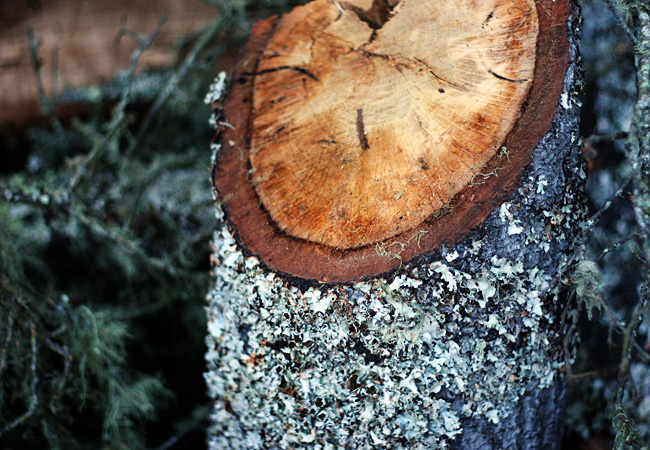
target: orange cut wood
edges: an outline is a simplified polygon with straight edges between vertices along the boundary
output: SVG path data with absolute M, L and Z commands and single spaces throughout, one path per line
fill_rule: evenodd
M 300 277 L 328 281 L 347 281 L 382 273 L 419 254 L 433 252 L 442 242 L 453 243 L 477 226 L 514 186 L 538 142 L 549 127 L 556 110 L 568 61 L 566 1 L 504 0 L 404 0 L 397 2 L 358 0 L 344 2 L 317 0 L 284 16 L 258 23 L 232 78 L 223 109 L 224 123 L 214 181 L 239 242 L 273 269 Z

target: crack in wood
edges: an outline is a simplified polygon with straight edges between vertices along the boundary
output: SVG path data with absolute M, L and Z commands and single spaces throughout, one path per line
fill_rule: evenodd
M 315 81 L 319 82 L 320 80 L 312 73 L 306 69 L 301 67 L 293 66 L 282 66 L 268 69 L 255 72 L 243 72 L 242 75 L 249 76 L 256 76 L 283 70 L 293 70 L 303 74 L 307 76 Z
M 357 111 L 357 130 L 360 143 L 362 149 L 365 150 L 369 149 L 369 146 L 365 132 L 363 120 L 363 112 L 360 107 Z
M 528 79 L 511 79 L 503 76 L 496 73 L 490 69 L 488 69 L 488 72 L 498 79 L 510 82 L 519 83 L 523 83 L 529 81 Z
M 414 60 L 425 67 L 436 79 L 449 85 L 457 88 L 463 90 L 467 90 L 461 86 L 456 84 L 441 77 L 425 62 L 422 60 L 418 58 L 414 58 Z
M 397 70 L 401 73 L 403 68 L 413 69 L 410 65 L 421 65 L 435 78 L 439 81 L 465 92 L 468 90 L 465 86 L 460 85 L 450 81 L 440 76 L 424 61 L 418 58 L 406 59 L 402 62 L 393 56 L 379 53 L 372 52 L 362 49 L 357 50 L 351 49 L 369 58 L 376 57 L 384 60 L 392 64 L 396 70 Z M 495 75 L 498 79 L 503 77 Z M 439 92 L 444 93 L 444 88 L 441 92 L 439 88 Z M 508 79 L 502 78 L 508 81 L 514 81 Z

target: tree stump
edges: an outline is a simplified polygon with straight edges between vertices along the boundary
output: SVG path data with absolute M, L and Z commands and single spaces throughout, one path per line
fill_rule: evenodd
M 213 177 L 221 226 L 214 239 L 215 285 L 209 297 L 208 387 L 216 402 L 208 439 L 211 448 L 463 448 L 468 449 L 559 448 L 563 410 L 563 297 L 557 279 L 583 212 L 579 196 L 582 168 L 577 154 L 576 45 L 577 10 L 569 0 L 357 0 L 346 2 L 319 0 L 256 24 L 222 100 L 219 85 L 211 93 L 218 130 Z

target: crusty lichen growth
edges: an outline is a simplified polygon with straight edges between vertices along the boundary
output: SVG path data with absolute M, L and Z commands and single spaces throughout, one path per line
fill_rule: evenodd
M 329 445 L 355 448 L 433 448 L 460 434 L 462 417 L 483 416 L 495 423 L 511 414 L 510 405 L 514 405 L 530 383 L 536 382 L 543 388 L 552 384 L 560 366 L 558 336 L 546 322 L 554 317 L 543 310 L 556 301 L 555 293 L 540 298 L 549 289 L 550 275 L 535 269 L 525 270 L 522 264 L 495 257 L 479 274 L 469 275 L 439 260 L 411 270 L 390 280 L 378 279 L 349 286 L 313 288 L 302 291 L 278 277 L 265 272 L 254 257 L 245 258 L 228 231 L 222 230 L 215 236 L 216 282 L 209 299 L 209 372 L 206 376 L 211 394 L 216 400 L 210 448 L 263 448 L 264 443 L 277 445 L 281 448 L 325 448 Z M 450 403 L 462 400 L 461 414 Z

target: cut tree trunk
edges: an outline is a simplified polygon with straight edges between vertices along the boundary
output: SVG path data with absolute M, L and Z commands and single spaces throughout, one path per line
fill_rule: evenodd
M 208 440 L 211 448 L 378 448 L 559 449 L 564 405 L 564 299 L 559 279 L 583 213 L 579 192 L 583 172 L 577 150 L 578 130 L 576 47 L 577 8 L 569 0 L 360 0 L 341 2 L 318 0 L 291 12 L 256 24 L 222 99 L 220 82 L 211 93 L 218 130 L 213 177 L 220 227 L 214 238 L 215 283 L 209 299 L 208 386 L 215 403 Z

